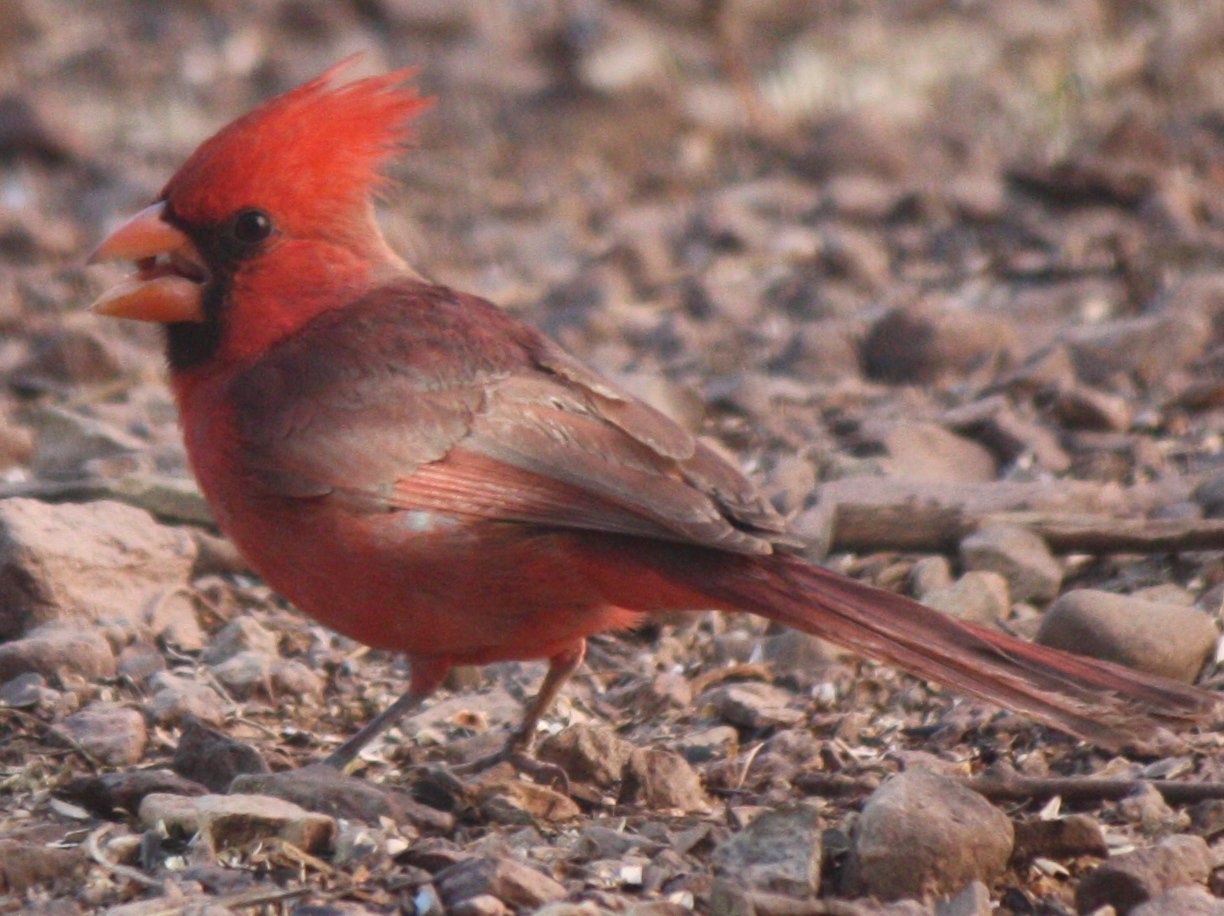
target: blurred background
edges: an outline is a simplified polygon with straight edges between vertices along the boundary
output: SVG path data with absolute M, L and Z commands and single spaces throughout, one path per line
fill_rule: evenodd
M 780 502 L 793 509 L 815 480 L 856 470 L 845 433 L 862 431 L 861 407 L 918 416 L 975 399 L 1055 343 L 1068 350 L 1048 372 L 1122 401 L 1123 416 L 1091 421 L 1125 432 L 1135 415 L 1189 398 L 1198 411 L 1213 410 L 1224 373 L 1214 356 L 1224 292 L 1224 9 L 1218 3 L 1097 0 L 987 2 L 780 0 L 360 0 L 323 4 L 297 0 L 77 3 L 66 0 L 11 0 L 0 7 L 0 332 L 0 472 L 12 482 L 76 475 L 100 454 L 63 432 L 59 406 L 105 421 L 105 395 L 124 389 L 140 416 L 118 415 L 126 434 L 166 450 L 154 463 L 173 469 L 174 428 L 160 381 L 156 329 L 104 327 L 80 310 L 114 275 L 81 263 L 108 225 L 149 201 L 192 148 L 231 118 L 358 52 L 357 74 L 415 65 L 421 90 L 438 101 L 419 121 L 418 149 L 398 162 L 383 217 L 393 243 L 425 274 L 522 312 L 596 366 L 762 463 Z M 1049 455 L 1025 442 L 999 455 L 1004 471 L 1040 465 L 1057 474 L 1080 462 L 1091 476 L 1132 477 L 1141 460 Z M 1138 337 L 1119 322 L 1159 315 Z M 1205 441 L 1216 433 L 1210 414 L 1196 413 Z M 1117 333 L 1083 343 L 1085 325 Z
M 97 319 L 85 306 L 122 271 L 83 263 L 107 229 L 149 202 L 201 140 L 257 104 L 358 53 L 354 76 L 410 66 L 435 105 L 418 119 L 416 149 L 397 161 L 381 215 L 392 244 L 427 277 L 495 300 L 732 455 L 812 543 L 810 556 L 959 616 L 1033 636 L 1055 596 L 1085 586 L 1147 599 L 1130 608 L 1136 639 L 1162 657 L 1181 651 L 1192 679 L 1215 650 L 1224 576 L 1224 4 L 1216 0 L 274 0 L 0 0 L 0 498 L 25 494 L 31 540 L 70 542 L 69 561 L 42 569 L 53 591 L 93 563 L 82 591 L 92 612 L 97 581 L 116 586 L 118 609 L 145 612 L 122 588 L 150 571 L 177 578 L 165 616 L 128 628 L 71 621 L 73 638 L 92 635 L 109 667 L 82 674 L 77 641 L 50 672 L 0 684 L 3 822 L 40 829 L 29 863 L 82 842 L 80 825 L 46 809 L 48 788 L 95 765 L 43 740 L 81 704 L 117 700 L 127 719 L 93 718 L 102 740 L 130 722 L 116 767 L 177 758 L 182 697 L 210 698 L 208 722 L 259 748 L 277 770 L 318 757 L 403 689 L 403 671 L 384 653 L 366 652 L 287 611 L 216 536 L 184 461 L 157 327 Z M 1216 734 L 1203 735 L 1200 753 L 1132 767 L 877 668 L 829 667 L 828 647 L 738 617 L 714 615 L 597 641 L 554 717 L 615 727 L 618 738 L 687 758 L 734 817 L 804 795 L 799 769 L 869 787 L 905 760 L 1007 761 L 1026 774 L 1224 777 Z M 540 666 L 506 665 L 458 675 L 451 688 L 485 687 L 440 703 L 389 746 L 386 766 L 490 751 Z M 716 836 L 685 830 L 684 859 L 650 833 L 666 888 L 704 912 Z M 1135 823 L 1126 843 L 1185 826 L 1151 791 L 1101 815 Z M 843 861 L 855 796 L 829 784 L 825 859 Z M 1072 883 L 1036 868 L 1008 881 L 1066 904 L 998 912 L 1068 912 Z M 720 711 L 713 690 L 739 674 L 769 695 L 744 713 Z M 1005 529 L 1001 563 L 971 539 L 978 525 L 1005 516 L 1043 534 Z M 9 657 L 42 650 L 10 609 L 0 625 Z M 191 534 L 198 560 L 146 551 L 150 530 L 172 545 Z M 253 630 L 264 635 L 232 658 L 203 649 Z M 106 496 L 152 511 L 128 533 Z M 24 595 L 34 577 L 0 564 L 0 584 Z M 115 891 L 65 882 L 91 910 Z M 1203 834 L 1219 835 L 1219 807 L 1204 801 Z M 154 847 L 119 829 L 133 863 Z M 592 865 L 592 896 L 612 886 Z M 209 779 L 217 761 L 195 748 Z

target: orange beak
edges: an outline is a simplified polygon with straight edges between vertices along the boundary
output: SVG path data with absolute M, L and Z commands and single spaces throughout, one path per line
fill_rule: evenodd
M 210 277 L 195 246 L 187 235 L 164 220 L 165 202 L 158 202 L 142 210 L 109 235 L 87 260 L 89 264 L 115 260 L 125 260 L 135 263 L 137 269 L 134 275 L 105 292 L 92 304 L 91 309 L 98 314 L 161 323 L 204 322 L 203 290 Z

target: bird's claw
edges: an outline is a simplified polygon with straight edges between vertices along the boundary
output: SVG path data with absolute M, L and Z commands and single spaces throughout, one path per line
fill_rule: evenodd
M 484 771 L 502 763 L 508 763 L 517 771 L 528 776 L 537 782 L 551 787 L 564 794 L 569 795 L 569 781 L 567 772 L 558 765 L 542 761 L 532 755 L 530 746 L 525 746 L 513 736 L 500 750 L 460 765 L 451 767 L 451 772 L 456 775 L 473 775 Z

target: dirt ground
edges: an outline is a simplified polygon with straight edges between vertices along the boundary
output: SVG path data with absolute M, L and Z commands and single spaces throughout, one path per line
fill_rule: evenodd
M 1218 622 L 1224 576 L 1224 6 L 1209 2 L 816 2 L 812 0 L 425 0 L 142 2 L 11 0 L 0 6 L 0 520 L 0 598 L 29 593 L 27 561 L 47 577 L 37 613 L 0 604 L 0 816 L 0 911 L 57 914 L 263 911 L 293 913 L 707 913 L 1073 913 L 1107 902 L 1121 912 L 1177 883 L 1224 894 L 1222 801 L 1168 797 L 1134 781 L 1126 798 L 1048 788 L 989 802 L 1031 846 L 909 892 L 863 875 L 863 804 L 895 772 L 928 769 L 952 782 L 1009 767 L 1026 776 L 1219 783 L 1221 737 L 1208 726 L 1147 752 L 1114 755 L 748 617 L 701 615 L 594 641 L 589 662 L 548 718 L 543 751 L 570 771 L 570 797 L 503 772 L 460 782 L 442 768 L 495 748 L 543 672 L 537 663 L 458 672 L 432 705 L 363 756 L 354 775 L 394 793 L 370 814 L 343 807 L 319 840 L 296 814 L 292 833 L 235 834 L 141 811 L 148 793 L 193 798 L 218 774 L 284 772 L 320 759 L 406 686 L 403 663 L 325 632 L 270 593 L 217 538 L 182 457 L 157 329 L 98 320 L 84 309 L 119 270 L 83 264 L 108 227 L 148 203 L 198 142 L 240 113 L 359 51 L 358 73 L 415 65 L 422 93 L 436 97 L 380 211 L 390 240 L 426 277 L 497 301 L 736 458 L 810 542 L 814 561 L 1030 637 L 1058 596 L 1083 588 L 1134 596 Z M 757 818 L 780 813 L 810 826 L 807 877 L 763 880 L 727 849 Z M 1105 858 L 1202 837 L 1201 866 L 1175 856 L 1185 880 L 1134 878 L 1146 889 L 1128 902 L 1086 889 Z M 974 559 L 967 540 L 1001 520 L 1040 536 L 1039 575 Z M 1214 628 L 1203 643 L 1171 616 L 1136 642 L 1192 657 L 1177 675 L 1213 683 Z M 30 646 L 63 621 L 102 644 L 99 668 L 48 661 Z M 1032 824 L 1086 818 L 1090 843 L 1034 845 Z M 91 580 L 90 562 L 127 564 Z M 152 515 L 95 508 L 106 499 Z

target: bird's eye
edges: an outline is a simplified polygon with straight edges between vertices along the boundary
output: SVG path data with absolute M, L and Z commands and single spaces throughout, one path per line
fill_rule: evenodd
M 234 240 L 245 247 L 254 246 L 264 241 L 272 234 L 274 227 L 271 217 L 265 211 L 255 208 L 246 208 L 241 210 L 233 217 L 230 227 L 230 232 Z

